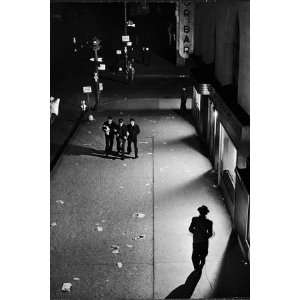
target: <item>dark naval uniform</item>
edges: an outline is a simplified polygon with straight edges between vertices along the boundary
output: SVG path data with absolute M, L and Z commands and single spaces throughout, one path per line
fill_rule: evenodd
M 127 129 L 127 127 L 123 124 L 122 126 L 118 125 L 117 125 L 116 129 L 117 131 L 117 148 L 118 152 L 121 152 L 122 159 L 124 159 L 125 143 L 127 139 L 128 134 Z
M 110 125 L 107 120 L 103 124 L 102 128 L 105 134 L 105 151 L 106 155 L 107 155 L 112 152 L 114 139 L 114 136 L 116 128 L 116 123 L 114 122 L 113 121 Z
M 212 235 L 212 228 L 213 222 L 208 219 L 204 216 L 199 215 L 201 216 L 197 217 L 193 217 L 189 230 L 193 235 L 193 248 L 192 261 L 195 269 L 198 269 L 200 261 L 201 261 L 201 265 L 203 266 L 205 262 L 205 259 L 208 253 L 208 240 Z
M 129 155 L 131 152 L 131 145 L 133 142 L 135 154 L 135 158 L 139 157 L 138 156 L 138 150 L 137 141 L 137 137 L 140 132 L 140 129 L 138 125 L 136 124 L 133 125 L 133 127 L 131 124 L 127 125 L 127 130 L 129 134 L 128 139 L 127 151 Z

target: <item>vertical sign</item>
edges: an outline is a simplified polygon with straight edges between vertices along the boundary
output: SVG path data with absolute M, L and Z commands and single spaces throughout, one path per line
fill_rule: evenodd
M 192 54 L 194 50 L 194 11 L 195 7 L 194 5 L 194 1 L 190 0 L 180 0 L 179 3 L 179 52 L 180 56 L 184 58 L 188 58 L 190 53 L 191 54 Z

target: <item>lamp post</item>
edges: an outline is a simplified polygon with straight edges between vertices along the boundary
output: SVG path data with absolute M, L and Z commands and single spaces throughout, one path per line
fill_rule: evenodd
M 96 98 L 95 105 L 93 109 L 93 110 L 97 110 L 100 100 L 100 93 L 99 86 L 98 81 L 99 83 L 98 63 L 98 52 L 100 49 L 100 40 L 96 37 L 94 37 L 93 40 L 93 48 L 94 54 L 95 68 L 94 77 L 96 88 Z
M 127 36 L 127 0 L 124 0 L 124 35 Z M 126 77 L 127 77 L 127 75 L 128 69 L 127 71 L 128 65 L 128 56 L 126 44 L 125 45 L 124 49 L 125 59 L 125 69 L 124 69 Z

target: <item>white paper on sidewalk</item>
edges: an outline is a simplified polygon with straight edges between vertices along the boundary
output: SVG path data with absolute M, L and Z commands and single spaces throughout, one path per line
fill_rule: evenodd
M 146 235 L 144 234 L 140 234 L 142 235 L 139 235 L 133 238 L 133 240 L 136 240 L 145 239 Z
M 134 214 L 135 217 L 140 218 L 144 218 L 145 216 L 145 214 L 143 213 L 138 212 Z
M 113 248 L 112 253 L 115 254 L 119 254 L 120 253 L 120 249 L 119 251 L 120 247 L 117 245 L 112 245 L 111 248 L 112 250 Z
M 63 283 L 62 290 L 62 291 L 67 292 L 71 292 L 72 284 L 70 283 Z
M 103 231 L 103 227 L 98 225 L 97 227 L 96 225 L 96 228 L 98 232 L 102 232 Z

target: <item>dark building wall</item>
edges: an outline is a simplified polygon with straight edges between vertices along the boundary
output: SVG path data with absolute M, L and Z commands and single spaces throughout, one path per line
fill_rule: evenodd
M 202 61 L 207 64 L 213 64 L 215 57 L 215 16 L 216 12 L 214 4 L 210 4 L 204 5 L 199 3 L 196 5 L 195 20 L 195 54 L 201 56 Z
M 239 6 L 239 13 L 240 35 L 239 72 L 238 91 L 238 102 L 250 116 L 250 2 L 241 2 Z
M 214 76 L 221 86 L 230 86 L 235 90 L 238 104 L 250 115 L 250 91 L 249 87 L 250 83 L 250 32 L 250 26 L 249 22 L 250 16 L 250 2 L 241 0 L 219 0 L 214 3 L 199 3 L 196 5 L 195 24 L 195 55 L 199 56 L 204 64 L 213 64 Z

